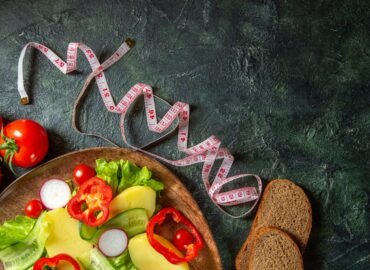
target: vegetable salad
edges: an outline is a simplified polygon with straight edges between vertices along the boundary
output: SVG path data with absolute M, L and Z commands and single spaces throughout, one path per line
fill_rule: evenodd
M 129 161 L 123 160 L 110 161 L 97 158 L 95 169 L 83 164 L 77 164 L 72 173 L 72 180 L 51 179 L 46 181 L 41 188 L 39 198 L 31 200 L 25 207 L 25 215 L 20 215 L 0 226 L 0 258 L 5 270 L 51 269 L 70 270 L 89 269 L 126 270 L 189 270 L 188 262 L 196 258 L 199 250 L 203 247 L 203 240 L 196 228 L 183 214 L 173 207 L 161 208 L 157 201 L 161 191 L 165 188 L 163 182 L 153 179 L 150 170 L 145 167 L 141 168 Z M 174 230 L 172 239 L 167 239 L 158 232 L 164 222 L 171 222 L 180 229 Z

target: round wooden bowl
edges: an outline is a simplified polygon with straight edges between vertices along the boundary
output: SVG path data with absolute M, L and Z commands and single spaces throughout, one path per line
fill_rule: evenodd
M 205 245 L 195 260 L 190 263 L 190 269 L 195 270 L 203 270 L 207 269 L 218 270 L 222 270 L 222 265 L 219 253 L 215 242 L 206 220 L 203 215 L 198 205 L 189 192 L 179 179 L 164 166 L 155 160 L 141 153 L 122 148 L 105 148 L 92 148 L 78 151 L 63 155 L 52 160 L 34 169 L 20 177 L 5 189 L 0 195 L 0 223 L 2 224 L 5 220 L 14 218 L 18 214 L 22 214 L 24 206 L 30 199 L 37 198 L 40 187 L 44 181 L 51 178 L 70 179 L 74 166 L 79 163 L 83 163 L 94 166 L 96 158 L 102 158 L 112 160 L 122 159 L 129 160 L 142 167 L 146 166 L 153 172 L 154 178 L 160 180 L 165 184 L 165 189 L 161 198 L 161 204 L 164 206 L 172 206 L 183 212 L 194 224 L 203 236 Z M 4 267 L 0 264 L 0 270 Z

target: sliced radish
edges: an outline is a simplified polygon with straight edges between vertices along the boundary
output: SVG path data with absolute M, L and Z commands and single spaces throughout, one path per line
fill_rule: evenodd
M 106 256 L 109 257 L 113 257 L 117 256 L 121 254 L 127 249 L 128 243 L 128 238 L 127 233 L 120 229 L 110 229 L 103 232 L 100 237 L 98 243 L 99 250 Z
M 42 185 L 42 186 L 40 190 L 40 199 L 45 208 L 50 209 L 54 209 L 61 208 L 67 205 L 71 197 L 71 190 L 69 186 L 65 181 L 57 179 L 52 179 L 47 181 Z

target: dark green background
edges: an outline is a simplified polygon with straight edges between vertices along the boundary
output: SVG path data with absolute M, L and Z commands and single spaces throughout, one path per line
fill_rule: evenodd
M 247 171 L 261 175 L 264 179 L 281 178 L 292 178 L 307 191 L 313 206 L 314 220 L 310 241 L 304 257 L 306 269 L 370 269 L 370 213 L 369 209 L 370 145 L 368 140 L 370 133 L 370 0 L 309 1 L 163 1 L 46 1 L 0 1 L 0 114 L 9 120 L 24 117 L 34 118 L 48 128 L 51 149 L 47 159 L 78 149 L 106 144 L 96 139 L 77 135 L 70 127 L 72 104 L 90 70 L 83 56 L 79 57 L 79 73 L 65 77 L 40 54 L 33 52 L 27 54 L 25 69 L 27 86 L 32 91 L 32 106 L 19 106 L 16 86 L 18 57 L 22 47 L 29 41 L 43 42 L 64 57 L 68 41 L 82 41 L 91 46 L 101 59 L 106 59 L 128 36 L 136 39 L 136 46 L 129 54 L 106 73 L 112 91 L 117 101 L 136 81 L 154 85 L 156 94 L 172 103 L 179 100 L 192 104 L 191 123 L 191 143 L 195 144 L 215 133 L 235 155 L 237 160 L 232 173 Z M 220 251 L 225 269 L 233 269 L 233 260 L 249 230 L 252 218 L 232 220 L 223 215 L 211 204 L 200 179 L 201 164 L 186 168 L 171 168 L 183 181 L 198 202 L 210 224 Z M 81 113 L 82 129 L 103 134 L 122 145 L 118 128 L 119 116 L 106 112 L 95 85 L 85 100 Z M 174 137 L 152 150 L 170 158 L 179 157 Z M 138 135 L 146 135 L 145 121 L 140 130 L 132 131 Z M 7 176 L 2 188 L 12 179 L 6 170 Z

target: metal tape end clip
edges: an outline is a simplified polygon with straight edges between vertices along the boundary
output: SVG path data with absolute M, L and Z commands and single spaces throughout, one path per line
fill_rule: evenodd
M 135 46 L 135 41 L 133 39 L 127 38 L 125 41 L 126 44 L 131 48 Z
M 23 105 L 25 105 L 29 104 L 29 98 L 27 97 L 23 97 L 20 99 L 20 103 Z

